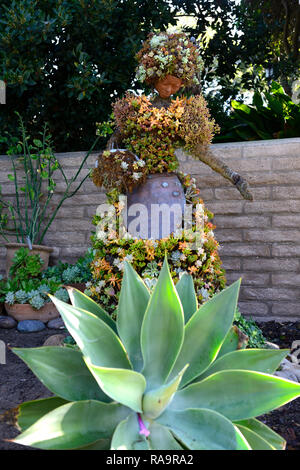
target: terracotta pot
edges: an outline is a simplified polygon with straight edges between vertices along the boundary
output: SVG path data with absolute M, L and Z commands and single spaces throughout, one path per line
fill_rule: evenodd
M 14 243 L 7 243 L 5 246 L 7 250 L 6 255 L 6 275 L 8 276 L 10 268 L 12 264 L 12 261 L 16 251 L 23 247 L 27 247 L 28 249 L 28 244 Z M 53 250 L 53 248 L 47 246 L 41 245 L 33 245 L 32 249 L 30 253 L 33 254 L 39 254 L 42 259 L 44 262 L 42 267 L 42 271 L 43 270 L 47 269 L 49 262 L 49 258 L 50 254 Z
M 39 320 L 43 322 L 47 322 L 51 320 L 60 316 L 58 311 L 52 302 L 51 302 L 44 305 L 41 309 L 37 310 L 33 308 L 30 304 L 16 304 L 10 305 L 5 302 L 5 308 L 8 315 L 12 317 L 17 321 L 28 320 Z

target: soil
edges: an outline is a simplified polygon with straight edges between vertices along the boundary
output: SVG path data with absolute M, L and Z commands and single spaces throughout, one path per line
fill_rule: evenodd
M 63 330 L 51 330 L 47 329 L 40 332 L 32 333 L 20 333 L 15 329 L 8 330 L 0 329 L 0 340 L 4 341 L 7 347 L 6 361 L 5 365 L 0 364 L 0 415 L 7 410 L 15 407 L 20 403 L 25 401 L 48 397 L 52 395 L 41 383 L 28 368 L 9 348 L 16 347 L 35 347 L 42 346 L 45 340 L 50 336 L 56 334 L 61 334 Z M 259 418 L 261 420 L 279 434 L 287 440 L 287 450 L 300 450 L 300 397 L 286 405 L 270 413 Z M 300 323 L 284 323 L 266 322 L 259 325 L 268 341 L 272 342 L 283 348 L 290 348 L 293 340 L 300 340 Z M 0 421 L 0 450 L 20 450 L 33 449 L 22 446 L 3 440 L 14 438 L 18 433 L 15 427 L 6 424 Z

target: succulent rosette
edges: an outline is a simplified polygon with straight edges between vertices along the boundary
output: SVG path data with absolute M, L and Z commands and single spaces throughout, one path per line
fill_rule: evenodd
M 183 449 L 218 450 L 267 450 L 284 449 L 285 440 L 255 418 L 276 408 L 300 396 L 300 384 L 273 375 L 288 350 L 239 349 L 239 339 L 232 325 L 238 297 L 240 281 L 235 282 L 198 308 L 191 276 L 185 274 L 175 287 L 165 260 L 152 294 L 130 265 L 126 262 L 116 322 L 96 303 L 79 291 L 69 288 L 72 306 L 52 297 L 70 333 L 77 343 L 77 347 L 44 347 L 13 350 L 55 395 L 49 398 L 23 403 L 17 410 L 18 425 L 23 432 L 12 441 L 19 444 L 45 449 L 179 450 Z
M 199 84 L 197 75 L 203 67 L 203 62 L 201 58 L 199 47 L 184 33 L 173 33 L 161 32 L 157 34 L 151 32 L 146 41 L 143 42 L 143 46 L 136 56 L 139 63 L 136 72 L 136 76 L 139 81 L 152 85 L 158 80 L 170 75 L 175 76 L 180 79 L 184 85 Z

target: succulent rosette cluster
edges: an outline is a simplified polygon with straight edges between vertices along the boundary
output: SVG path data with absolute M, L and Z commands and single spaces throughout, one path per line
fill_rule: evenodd
M 98 158 L 98 165 L 93 171 L 92 178 L 95 185 L 100 187 L 102 186 L 109 191 L 116 189 L 121 192 L 131 192 L 133 188 L 146 181 L 146 172 L 145 161 L 139 158 L 129 150 L 125 149 L 116 149 L 114 150 L 105 150 Z
M 157 34 L 151 32 L 146 41 L 144 41 L 143 46 L 136 56 L 139 63 L 136 72 L 136 76 L 139 81 L 152 85 L 158 80 L 163 78 L 168 75 L 172 75 L 182 80 L 183 85 L 194 84 L 198 84 L 199 82 L 197 75 L 203 67 L 203 62 L 200 53 L 199 47 L 193 42 L 189 38 L 185 33 L 173 33 L 161 32 Z

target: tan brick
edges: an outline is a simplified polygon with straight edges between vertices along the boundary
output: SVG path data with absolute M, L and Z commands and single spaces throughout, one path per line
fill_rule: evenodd
M 251 271 L 269 272 L 278 271 L 288 271 L 294 272 L 298 270 L 299 266 L 299 260 L 295 259 L 284 259 L 286 258 L 280 259 L 265 258 L 259 257 L 261 258 L 249 259 L 245 259 L 242 261 L 243 265 L 243 270 L 246 271 L 250 270 Z
M 235 242 L 242 241 L 242 231 L 240 230 L 226 229 L 216 229 L 215 232 L 216 239 L 221 243 L 224 242 L 229 242 L 231 241 Z
M 75 167 L 77 170 L 81 164 L 87 153 L 87 151 L 82 151 L 84 152 L 79 151 L 79 152 L 56 153 L 56 157 L 60 162 L 63 167 L 64 168 L 71 167 Z M 89 167 L 94 164 L 97 158 L 97 155 L 101 152 L 91 153 L 87 160 L 85 166 Z
M 246 178 L 248 182 L 251 186 L 258 185 L 262 186 L 263 185 L 275 185 L 298 184 L 300 176 L 300 171 L 287 172 L 281 171 L 276 171 L 272 170 L 272 171 L 259 172 L 255 172 L 255 171 L 247 173 Z
M 216 188 L 215 191 L 215 196 L 217 200 L 232 200 L 241 199 L 236 197 L 238 193 L 237 194 L 237 189 L 233 187 L 230 187 L 226 188 Z M 255 187 L 251 187 L 250 191 L 251 191 L 252 194 L 255 201 L 269 199 L 271 195 L 271 187 L 265 187 L 261 188 Z
M 242 315 L 250 316 L 254 318 L 256 315 L 256 317 L 261 316 L 268 315 L 269 308 L 268 304 L 263 302 L 249 301 L 239 301 L 238 304 L 240 311 Z
M 297 317 L 298 320 L 300 317 L 300 303 L 298 302 L 274 302 L 272 306 L 272 314 L 276 315 Z
M 245 228 L 266 227 L 270 227 L 271 223 L 271 216 L 255 216 L 257 215 L 250 216 L 244 215 L 246 216 L 234 215 L 215 215 L 214 222 L 218 228 Z
M 70 232 L 85 231 L 90 230 L 92 227 L 92 223 L 91 219 L 87 218 L 82 218 L 78 219 L 74 218 L 68 218 L 64 219 L 58 218 L 53 221 L 53 222 L 51 226 L 51 231 L 57 231 L 61 230 Z
M 242 279 L 241 284 L 243 286 L 250 286 L 255 285 L 262 286 L 266 286 L 270 285 L 270 274 L 266 273 L 259 273 L 261 272 L 255 273 L 235 272 L 231 272 L 226 274 L 226 277 L 229 284 L 230 284 L 237 280 L 241 278 Z
M 230 270 L 239 271 L 241 268 L 241 260 L 238 258 L 228 258 L 222 255 L 222 248 L 220 251 L 221 260 L 223 264 L 222 265 L 222 269 L 223 267 L 226 271 L 232 271 Z
M 204 189 L 201 189 L 200 196 L 203 200 L 205 204 L 206 201 L 210 201 L 214 199 L 214 193 L 212 189 L 208 188 Z
M 299 227 L 300 223 L 300 214 L 294 214 L 292 215 L 280 215 L 282 216 L 273 215 L 272 220 L 272 225 L 274 228 L 279 227 Z
M 244 243 L 229 243 L 227 244 L 222 244 L 222 255 L 229 256 L 249 257 L 258 256 L 266 257 L 270 256 L 270 251 L 271 253 L 270 247 L 264 244 L 255 244 L 251 245 Z
M 283 230 L 277 229 L 267 230 L 263 228 L 260 230 L 244 230 L 244 239 L 247 241 L 259 241 L 263 240 L 265 242 L 274 242 L 283 241 L 281 242 L 296 241 L 294 242 L 300 241 L 299 230 Z
M 279 212 L 300 212 L 300 200 L 288 200 L 284 201 L 277 201 L 245 202 L 245 213 L 251 213 L 258 214 L 271 212 L 276 214 Z
M 272 195 L 273 199 L 299 199 L 300 197 L 300 187 L 298 186 L 286 186 L 284 187 L 275 187 L 274 186 Z
M 68 246 L 85 245 L 87 231 L 75 232 L 71 232 L 63 231 L 65 232 L 56 231 L 54 232 L 48 231 L 44 240 L 45 244 L 52 246 Z
M 268 288 L 248 287 L 241 287 L 241 297 L 242 299 L 268 300 L 276 301 L 283 300 L 296 300 L 300 298 L 300 289 L 283 288 L 273 287 Z
M 209 210 L 215 214 L 222 214 L 220 215 L 229 214 L 241 214 L 243 210 L 244 205 L 244 201 L 237 201 L 213 202 L 214 201 L 210 202 L 206 205 L 208 209 Z
M 300 245 L 284 244 L 274 244 L 272 247 L 272 256 L 275 257 L 300 257 Z
M 289 157 L 277 157 L 273 158 L 272 167 L 275 170 L 300 170 L 300 164 L 299 149 L 298 152 Z
M 79 218 L 83 218 L 84 216 L 84 214 L 85 206 L 81 206 L 67 207 L 62 206 L 59 210 L 57 215 L 57 219 Z
M 279 274 L 272 274 L 272 283 L 273 285 L 284 286 L 290 286 L 300 288 L 300 273 L 290 272 L 289 273 Z
M 243 154 L 244 158 L 253 157 L 259 157 L 263 158 L 269 156 L 274 157 L 293 156 L 299 154 L 299 146 L 300 142 L 299 139 L 286 139 L 283 141 L 269 140 L 245 143 L 243 146 Z

